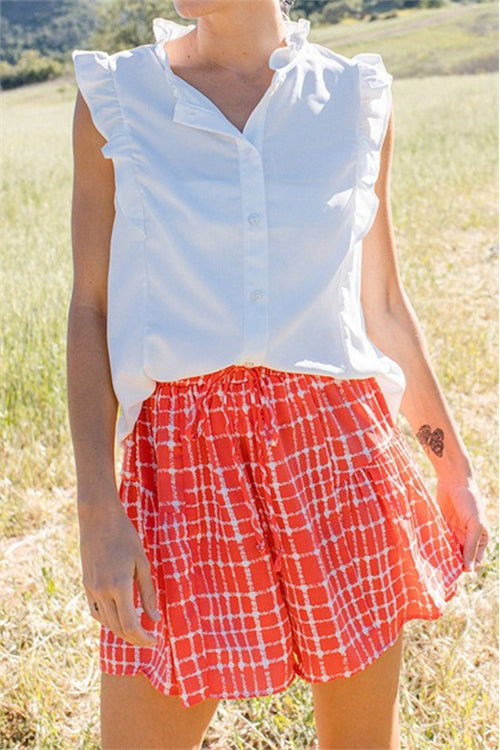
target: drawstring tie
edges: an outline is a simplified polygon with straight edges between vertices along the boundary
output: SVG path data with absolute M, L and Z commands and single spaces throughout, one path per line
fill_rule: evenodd
M 200 437 L 204 432 L 209 433 L 210 421 L 210 397 L 216 391 L 224 402 L 226 394 L 221 385 L 227 380 L 231 380 L 234 375 L 242 374 L 249 378 L 253 379 L 256 389 L 251 390 L 251 398 L 262 434 L 269 446 L 276 446 L 279 439 L 279 433 L 274 411 L 264 385 L 257 371 L 251 367 L 240 365 L 232 365 L 208 376 L 208 383 L 200 391 L 190 408 L 190 412 L 185 426 L 184 435 L 187 440 Z M 278 525 L 272 509 L 268 507 L 268 517 L 270 529 L 276 551 L 276 556 L 272 566 L 274 572 L 280 572 L 283 552 Z M 256 548 L 261 551 L 266 550 L 266 544 L 262 537 L 262 527 L 254 504 L 250 501 L 250 521 L 255 534 L 260 541 L 256 544 Z M 229 421 L 227 411 L 223 409 L 222 414 L 225 421 L 225 431 L 229 436 L 234 431 Z M 254 398 L 257 390 L 258 398 Z
M 192 437 L 201 437 L 206 422 L 210 415 L 209 400 L 211 395 L 226 379 L 230 380 L 234 374 L 241 373 L 253 378 L 261 396 L 258 413 L 261 418 L 261 424 L 265 438 L 272 445 L 277 445 L 279 434 L 273 410 L 263 384 L 257 373 L 254 369 L 241 365 L 231 365 L 224 369 L 209 375 L 208 385 L 201 390 L 194 401 L 185 429 L 185 435 L 188 439 Z M 225 393 L 221 390 L 219 395 L 224 397 Z M 227 413 L 223 415 L 227 418 Z

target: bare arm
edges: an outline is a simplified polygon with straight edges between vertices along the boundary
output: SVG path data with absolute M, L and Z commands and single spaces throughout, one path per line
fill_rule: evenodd
M 100 151 L 105 141 L 94 125 L 87 105 L 79 91 L 75 107 L 73 130 L 74 175 L 72 215 L 72 236 L 74 279 L 68 322 L 67 360 L 69 416 L 76 464 L 80 546 L 84 585 L 93 616 L 124 639 L 137 645 L 151 646 L 155 640 L 154 636 L 141 626 L 134 607 L 133 582 L 136 578 L 144 610 L 153 621 L 161 616 L 155 613 L 156 596 L 151 578 L 149 563 L 136 529 L 125 513 L 117 489 L 114 466 L 114 449 L 117 403 L 112 385 L 106 337 L 107 303 L 107 284 L 110 244 L 114 215 L 114 171 L 112 165 Z M 92 605 L 98 603 L 98 612 Z
M 117 404 L 112 386 L 106 339 L 107 282 L 110 240 L 114 213 L 114 174 L 111 162 L 104 157 L 100 150 L 105 141 L 93 124 L 88 108 L 82 96 L 78 92 L 73 126 L 74 170 L 72 217 L 72 236 L 74 279 L 68 322 L 67 362 L 69 415 L 76 463 L 79 494 L 79 509 L 83 512 L 85 504 L 99 502 L 105 497 L 108 502 L 117 502 L 114 469 L 114 440 Z M 100 494 L 104 487 L 108 492 Z
M 382 153 L 380 173 L 376 188 L 379 206 L 375 222 L 363 242 L 362 288 L 361 293 L 367 333 L 376 346 L 400 365 L 405 375 L 407 385 L 401 404 L 401 411 L 422 444 L 435 469 L 438 479 L 438 499 L 441 507 L 460 539 L 465 542 L 464 553 L 465 562 L 477 560 L 481 563 L 488 538 L 484 513 L 475 481 L 470 460 L 432 366 L 424 336 L 415 313 L 402 285 L 398 269 L 390 204 L 390 174 L 394 137 L 394 122 L 392 114 Z M 426 440 L 427 426 L 434 432 L 434 440 Z

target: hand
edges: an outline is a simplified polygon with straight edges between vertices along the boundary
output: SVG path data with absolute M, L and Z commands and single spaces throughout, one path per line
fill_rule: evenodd
M 152 622 L 162 618 L 156 607 L 156 596 L 151 576 L 149 562 L 141 543 L 138 533 L 121 505 L 115 502 L 97 507 L 79 506 L 80 547 L 83 575 L 83 583 L 91 609 L 92 616 L 130 644 L 150 647 L 156 645 L 156 637 L 141 626 L 134 604 L 133 589 L 133 580 L 136 579 L 142 606 Z M 98 609 L 93 606 L 96 601 Z
M 475 481 L 472 477 L 462 480 L 438 477 L 436 494 L 438 503 L 447 522 L 463 546 L 465 569 L 469 571 L 479 568 L 484 559 L 489 537 L 489 532 L 479 491 Z

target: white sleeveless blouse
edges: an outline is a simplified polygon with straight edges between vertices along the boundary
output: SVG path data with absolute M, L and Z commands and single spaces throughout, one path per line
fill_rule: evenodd
M 358 54 L 350 60 L 308 40 L 310 24 L 307 20 L 286 21 L 286 47 L 275 48 L 268 61 L 275 76 L 241 133 L 206 96 L 171 71 L 164 43 L 195 28 L 157 17 L 153 23 L 155 42 L 112 54 L 97 50 L 73 50 L 76 79 L 96 126 L 107 141 L 101 152 L 113 162 L 115 173 L 115 216 L 111 240 L 108 288 L 108 344 L 113 384 L 121 410 L 116 437 L 122 441 L 132 430 L 143 402 L 153 391 L 156 383 L 210 373 L 232 364 L 262 365 L 281 371 L 309 373 L 337 378 L 376 378 L 395 419 L 406 383 L 401 366 L 378 350 L 366 335 L 360 296 L 362 240 L 374 221 L 379 201 L 374 191 L 380 164 L 380 154 L 390 115 L 392 79 L 378 54 Z

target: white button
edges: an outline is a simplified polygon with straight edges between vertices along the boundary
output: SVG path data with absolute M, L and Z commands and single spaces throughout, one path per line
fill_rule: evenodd
M 250 361 L 246 361 L 242 364 L 247 367 L 252 367 L 254 366 L 254 362 Z
M 251 213 L 248 217 L 248 222 L 252 225 L 257 225 L 260 221 L 260 215 L 257 213 Z
M 261 300 L 264 296 L 264 291 L 261 289 L 256 289 L 251 292 L 250 297 L 252 301 L 257 301 Z

